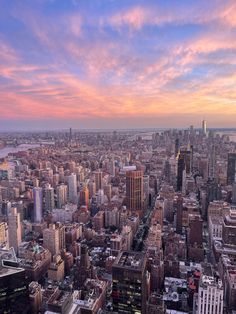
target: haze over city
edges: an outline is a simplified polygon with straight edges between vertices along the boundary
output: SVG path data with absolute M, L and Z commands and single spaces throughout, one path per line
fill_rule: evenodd
M 78 128 L 179 127 L 191 125 L 197 126 L 202 119 L 206 119 L 210 127 L 233 127 L 236 113 L 235 92 L 236 6 L 235 1 L 221 0 L 204 1 L 174 0 L 161 1 L 93 0 L 37 0 L 16 1 L 0 0 L 0 129 L 4 130 L 49 128 L 54 129 L 71 127 Z

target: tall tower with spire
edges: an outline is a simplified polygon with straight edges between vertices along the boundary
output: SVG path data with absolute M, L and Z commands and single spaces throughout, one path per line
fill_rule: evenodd
M 207 133 L 207 124 L 206 120 L 203 120 L 202 123 L 202 131 L 205 136 Z

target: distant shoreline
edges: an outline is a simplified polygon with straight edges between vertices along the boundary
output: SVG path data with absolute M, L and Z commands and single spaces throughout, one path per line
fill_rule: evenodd
M 0 158 L 4 158 L 8 156 L 10 154 L 17 153 L 21 151 L 26 151 L 30 149 L 36 148 L 40 146 L 40 144 L 21 144 L 15 147 L 11 146 L 6 146 L 2 148 L 0 147 Z
M 190 126 L 188 127 L 156 127 L 124 128 L 104 128 L 106 129 L 98 128 L 80 128 L 82 129 L 76 128 L 72 128 L 72 131 L 78 133 L 90 133 L 96 132 L 100 133 L 105 132 L 115 132 L 113 131 L 122 132 L 135 132 L 133 131 L 142 132 L 151 132 L 149 131 L 158 132 L 170 130 L 188 130 Z M 25 133 L 29 134 L 46 133 L 50 132 L 51 133 L 64 133 L 68 132 L 69 134 L 69 128 L 64 128 L 62 129 L 53 129 L 23 130 L 25 129 L 17 130 L 12 130 L 8 131 L 6 130 L 0 130 L 0 134 L 4 134 L 8 133 L 12 134 L 17 133 Z M 221 132 L 236 132 L 236 128 L 234 127 L 229 128 L 213 127 L 207 127 L 208 131 Z M 201 127 L 197 126 L 199 127 L 194 127 L 195 130 L 201 130 Z

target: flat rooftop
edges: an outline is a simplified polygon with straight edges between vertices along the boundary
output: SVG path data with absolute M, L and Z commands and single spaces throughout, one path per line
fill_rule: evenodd
M 11 275 L 23 272 L 24 270 L 23 268 L 17 267 L 1 266 L 0 267 L 0 278 L 2 278 L 2 277 Z
M 145 254 L 140 252 L 130 251 L 122 251 L 124 252 L 120 252 L 114 264 L 114 266 L 123 267 L 121 268 L 131 269 L 142 270 L 145 266 Z
M 0 262 L 4 261 L 4 260 L 8 261 L 17 262 L 16 254 L 15 253 L 14 248 L 9 248 L 11 249 L 0 249 Z

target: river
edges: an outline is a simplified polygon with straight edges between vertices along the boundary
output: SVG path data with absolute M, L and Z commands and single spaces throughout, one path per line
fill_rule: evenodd
M 0 150 L 0 158 L 8 157 L 6 156 L 11 153 L 16 153 L 21 151 L 25 151 L 29 149 L 36 148 L 40 146 L 39 144 L 22 144 L 15 147 L 7 146 L 1 149 Z

